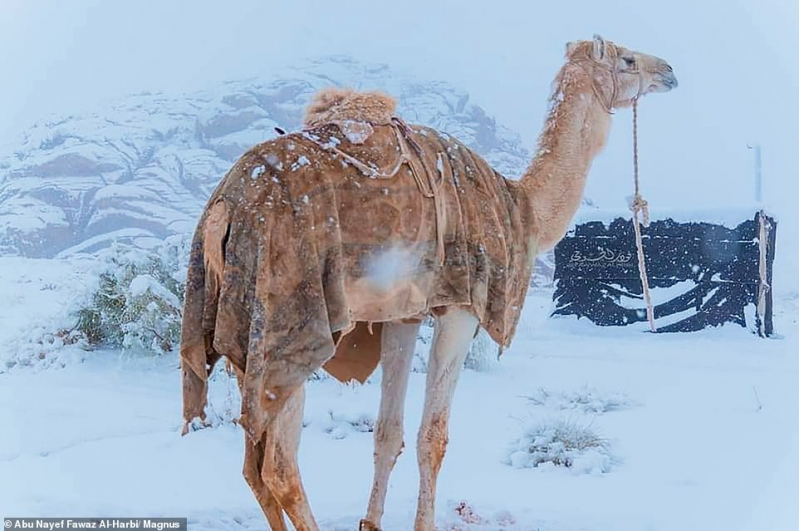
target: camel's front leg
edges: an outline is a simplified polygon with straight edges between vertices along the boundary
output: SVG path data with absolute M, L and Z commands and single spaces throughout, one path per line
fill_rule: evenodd
M 374 435 L 374 479 L 366 517 L 360 524 L 360 531 L 375 531 L 380 529 L 380 523 L 383 515 L 389 477 L 397 458 L 402 451 L 403 441 L 404 405 L 415 345 L 420 323 L 385 323 L 382 328 L 381 349 L 382 385 L 380 406 Z
M 428 367 L 424 410 L 417 443 L 417 453 L 420 472 L 420 486 L 415 526 L 415 531 L 434 531 L 436 488 L 436 481 L 445 453 L 448 437 L 448 424 L 451 404 L 455 388 L 469 348 L 478 326 L 478 319 L 464 310 L 452 308 L 437 320 Z

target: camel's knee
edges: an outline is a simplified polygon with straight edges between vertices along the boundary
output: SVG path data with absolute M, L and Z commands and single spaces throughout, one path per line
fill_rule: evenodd
M 399 423 L 378 423 L 375 429 L 375 450 L 374 454 L 376 459 L 385 456 L 390 457 L 392 460 L 396 460 L 402 452 L 404 448 L 403 426 Z
M 266 485 L 272 495 L 283 506 L 289 504 L 293 501 L 299 499 L 300 493 L 299 489 L 294 482 L 290 481 L 285 477 L 280 478 L 276 476 L 272 475 L 264 478 Z

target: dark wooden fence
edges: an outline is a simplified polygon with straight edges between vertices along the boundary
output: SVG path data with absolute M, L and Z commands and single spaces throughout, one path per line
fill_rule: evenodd
M 753 216 L 734 227 L 702 221 L 675 221 L 671 218 L 653 220 L 648 228 L 642 228 L 647 274 L 653 295 L 654 315 L 658 332 L 688 332 L 732 322 L 753 329 L 763 338 L 773 335 L 771 282 L 776 240 L 776 220 L 762 211 L 753 211 Z M 619 217 L 611 221 L 588 221 L 577 224 L 555 248 L 555 309 L 552 315 L 573 315 L 586 318 L 601 326 L 624 326 L 647 321 L 631 219 Z

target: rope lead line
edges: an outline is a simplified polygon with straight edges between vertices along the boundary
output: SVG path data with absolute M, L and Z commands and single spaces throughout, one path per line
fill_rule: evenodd
M 648 204 L 642 197 L 640 193 L 640 188 L 638 154 L 638 134 L 637 130 L 638 114 L 638 97 L 634 97 L 632 106 L 633 110 L 633 147 L 634 181 L 635 192 L 633 200 L 630 207 L 633 212 L 633 223 L 635 235 L 640 276 L 646 305 L 647 317 L 652 333 L 657 331 L 654 319 L 654 314 L 647 274 L 641 232 L 639 223 L 648 228 L 650 222 Z M 639 222 L 639 213 L 643 217 Z

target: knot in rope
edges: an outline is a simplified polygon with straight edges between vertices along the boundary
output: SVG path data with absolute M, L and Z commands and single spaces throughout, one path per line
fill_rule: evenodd
M 641 224 L 645 227 L 649 227 L 650 221 L 648 202 L 639 195 L 634 196 L 631 202 L 630 207 L 636 217 L 641 213 Z

